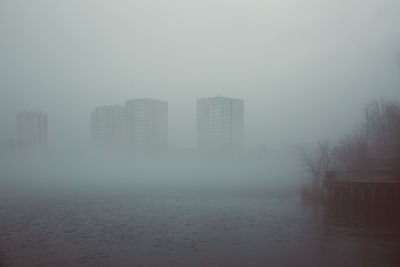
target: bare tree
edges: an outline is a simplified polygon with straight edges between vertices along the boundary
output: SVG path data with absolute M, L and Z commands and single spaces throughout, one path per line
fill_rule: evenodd
M 364 126 L 367 138 L 368 150 L 367 152 L 369 157 L 376 158 L 388 158 L 400 160 L 400 101 L 395 98 L 391 99 L 377 99 L 370 102 L 364 107 Z
M 300 150 L 300 159 L 304 169 L 312 180 L 311 191 L 308 186 L 303 186 L 303 197 L 312 198 L 319 197 L 321 192 L 321 183 L 324 178 L 327 171 L 331 169 L 354 170 L 371 170 L 372 168 L 387 169 L 400 169 L 400 101 L 397 99 L 386 100 L 382 99 L 374 100 L 364 106 L 364 119 L 362 125 L 352 134 L 346 136 L 336 145 L 332 148 L 327 141 L 320 141 L 315 148 L 308 150 Z
M 313 185 L 319 186 L 324 178 L 326 173 L 330 168 L 333 162 L 334 158 L 328 141 L 320 141 L 315 149 L 308 151 L 302 150 L 300 153 L 300 159 L 302 163 L 304 169 L 311 177 L 313 181 Z
M 367 148 L 367 141 L 364 129 L 361 128 L 348 135 L 347 135 L 339 141 L 337 145 L 332 149 L 332 156 L 334 159 L 332 166 L 333 168 L 343 170 L 363 170 L 368 168 L 368 161 L 366 152 Z
M 375 168 L 379 168 L 379 164 L 374 163 L 374 159 L 378 159 L 397 158 L 400 162 L 400 103 L 396 98 L 388 100 L 386 99 L 376 99 L 367 103 L 364 107 L 364 115 L 363 122 L 359 128 L 352 134 L 346 136 L 333 148 L 334 164 L 334 168 L 346 170 L 369 170 Z

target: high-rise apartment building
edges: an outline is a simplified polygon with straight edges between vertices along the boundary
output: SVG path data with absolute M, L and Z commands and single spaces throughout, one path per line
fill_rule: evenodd
M 47 115 L 39 112 L 22 112 L 17 114 L 17 137 L 24 145 L 31 146 L 43 146 L 47 144 Z
M 167 102 L 151 99 L 136 99 L 134 100 L 125 101 L 126 129 L 128 144 L 138 149 L 155 150 L 166 148 L 168 143 L 168 104 Z
M 103 106 L 95 107 L 95 110 L 91 114 L 91 124 L 92 136 L 94 140 L 97 144 L 108 144 L 112 145 L 123 144 L 124 140 L 124 124 L 125 126 L 124 118 L 124 108 L 119 105 L 113 105 L 109 106 Z
M 236 151 L 243 148 L 244 136 L 244 100 L 225 97 L 212 97 L 212 98 L 197 99 L 197 136 L 198 148 L 202 150 L 232 151 Z

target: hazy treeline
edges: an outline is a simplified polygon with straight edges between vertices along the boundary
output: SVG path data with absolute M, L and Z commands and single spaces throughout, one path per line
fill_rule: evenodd
M 394 98 L 392 99 L 375 99 L 368 103 L 364 107 L 364 114 L 361 126 L 352 134 L 347 136 L 335 146 L 332 152 L 334 157 L 333 158 L 332 167 L 348 170 L 351 169 L 361 170 L 380 169 L 398 169 L 400 165 L 400 103 L 399 99 Z M 382 161 L 388 162 L 386 165 Z
M 398 98 L 386 99 L 375 99 L 364 105 L 362 121 L 357 128 L 351 133 L 345 136 L 334 145 L 325 140 L 318 143 L 315 148 L 310 151 L 301 150 L 300 159 L 305 170 L 313 179 L 315 183 L 319 183 L 324 177 L 326 171 L 331 170 L 400 170 L 400 102 Z

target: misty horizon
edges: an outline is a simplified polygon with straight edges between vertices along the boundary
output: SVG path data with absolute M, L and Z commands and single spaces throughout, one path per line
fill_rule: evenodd
M 211 1 L 194 2 L 178 1 L 166 3 L 159 1 L 151 3 L 122 1 L 110 3 L 103 1 L 90 2 L 72 1 L 65 3 L 13 1 L 2 1 L 0 8 L 1 57 L 0 86 L 2 93 L 0 105 L 1 141 L 14 135 L 16 113 L 25 110 L 39 110 L 49 115 L 49 142 L 55 145 L 63 143 L 80 147 L 90 141 L 90 112 L 94 107 L 122 102 L 129 99 L 142 98 L 161 99 L 170 103 L 170 142 L 171 146 L 192 147 L 195 143 L 195 99 L 220 95 L 244 99 L 246 103 L 245 118 L 246 125 L 245 138 L 247 147 L 278 146 L 294 143 L 309 143 L 322 138 L 339 138 L 349 131 L 361 116 L 363 104 L 374 98 L 399 96 L 399 27 L 391 27 L 400 23 L 397 15 L 398 1 L 357 1 L 332 3 L 309 0 L 300 5 L 298 1 L 245 2 Z

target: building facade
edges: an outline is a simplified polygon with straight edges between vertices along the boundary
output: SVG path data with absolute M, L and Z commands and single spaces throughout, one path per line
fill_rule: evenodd
M 47 143 L 47 139 L 48 135 L 47 130 L 47 115 L 39 112 L 22 112 L 17 114 L 17 137 L 24 145 L 31 146 L 45 146 Z
M 117 105 L 112 105 L 110 106 L 103 106 L 95 107 L 95 110 L 91 114 L 91 124 L 92 138 L 97 144 L 106 145 L 108 144 L 113 145 L 123 144 L 124 140 L 124 123 L 125 115 L 123 106 Z
M 125 101 L 126 131 L 128 144 L 136 149 L 151 150 L 161 150 L 166 148 L 168 144 L 168 103 L 163 101 L 151 99 L 137 99 L 133 100 Z
M 244 100 L 225 97 L 214 97 L 210 98 L 197 99 L 197 142 L 199 150 L 233 151 L 237 151 L 243 149 L 244 139 Z

